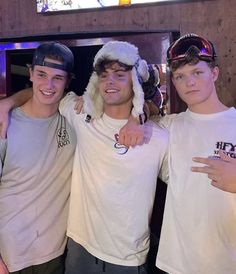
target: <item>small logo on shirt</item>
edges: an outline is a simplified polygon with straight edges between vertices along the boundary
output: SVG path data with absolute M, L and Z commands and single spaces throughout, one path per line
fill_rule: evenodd
M 214 154 L 216 157 L 219 153 L 219 150 L 223 150 L 225 154 L 233 158 L 236 158 L 236 145 L 233 144 L 228 142 L 218 141 L 216 144 L 216 149 L 214 150 Z
M 57 140 L 58 148 L 61 148 L 69 144 L 70 144 L 70 138 L 68 133 L 66 129 L 66 121 L 64 116 L 59 115 L 58 119 L 57 134 Z
M 129 148 L 123 145 L 119 144 L 118 139 L 119 141 L 119 135 L 117 134 L 113 135 L 115 136 L 116 143 L 114 145 L 115 148 L 117 153 L 121 155 L 125 154 L 126 152 L 127 154 L 128 149 Z
M 57 135 L 57 140 L 59 149 L 61 147 L 67 146 L 66 145 L 70 144 L 70 141 L 69 136 L 67 132 L 66 128 L 63 128 L 63 127 L 59 129 Z

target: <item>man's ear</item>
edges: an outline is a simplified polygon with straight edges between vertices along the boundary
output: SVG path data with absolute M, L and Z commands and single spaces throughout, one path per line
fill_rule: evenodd
M 65 88 L 68 89 L 71 83 L 72 79 L 71 77 L 68 77 Z
M 31 67 L 29 67 L 29 72 L 30 78 L 29 79 L 32 83 L 33 79 L 32 81 L 33 73 L 33 68 Z
M 216 81 L 218 79 L 219 73 L 219 68 L 220 67 L 216 66 L 212 69 L 213 80 Z

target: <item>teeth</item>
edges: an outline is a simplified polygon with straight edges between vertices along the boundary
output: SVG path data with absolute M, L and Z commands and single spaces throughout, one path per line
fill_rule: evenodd
M 113 93 L 118 91 L 114 89 L 110 89 L 105 91 L 108 93 Z
M 54 94 L 54 92 L 41 91 L 44 95 L 49 96 Z

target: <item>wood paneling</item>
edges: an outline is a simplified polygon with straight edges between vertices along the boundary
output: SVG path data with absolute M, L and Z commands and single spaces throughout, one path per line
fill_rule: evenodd
M 52 15 L 44 15 L 36 13 L 36 1 L 32 0 L 1 0 L 0 7 L 0 35 L 1 39 L 13 37 L 26 36 L 49 35 L 80 32 L 84 33 L 91 32 L 124 31 L 135 30 L 139 31 L 154 30 L 160 30 L 167 31 L 174 30 L 178 31 L 182 34 L 189 32 L 193 32 L 208 37 L 217 46 L 218 58 L 221 71 L 220 79 L 218 81 L 218 87 L 219 95 L 223 102 L 230 106 L 236 106 L 236 91 L 235 93 L 236 80 L 236 0 L 230 0 L 189 1 L 185 2 L 164 4 L 155 4 L 138 7 L 122 7 L 103 10 L 76 12 Z

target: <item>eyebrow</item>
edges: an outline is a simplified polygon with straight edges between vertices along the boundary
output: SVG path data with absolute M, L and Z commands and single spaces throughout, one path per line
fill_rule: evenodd
M 126 72 L 125 68 L 114 68 L 116 69 L 108 68 L 114 72 L 121 72 L 119 71 L 123 72 Z M 108 73 L 107 68 L 104 72 L 104 73 Z

